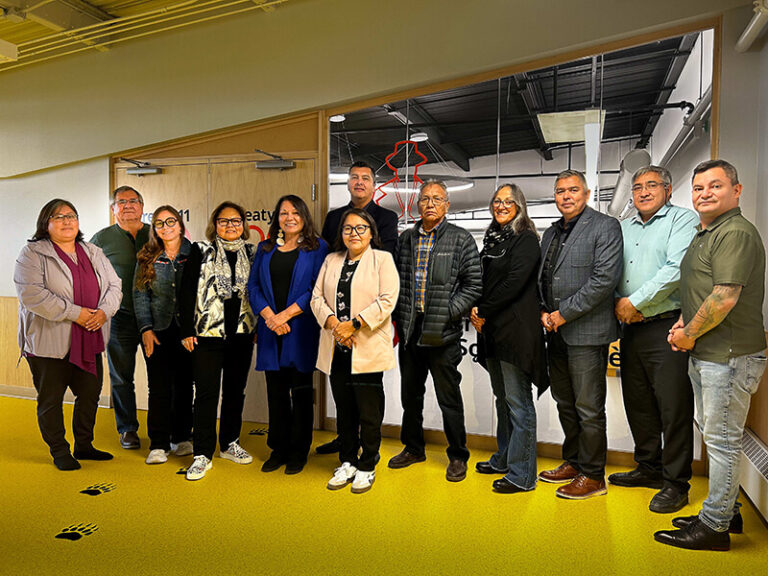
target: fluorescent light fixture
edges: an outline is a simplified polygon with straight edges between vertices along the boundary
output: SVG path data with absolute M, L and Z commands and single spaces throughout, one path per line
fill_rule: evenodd
M 406 116 L 399 111 L 395 110 L 390 110 L 386 112 L 390 116 L 398 120 L 402 125 L 407 125 L 411 123 Z
M 427 133 L 423 132 L 416 132 L 412 134 L 411 134 L 409 139 L 414 142 L 422 142 L 427 141 L 429 137 Z
M 18 60 L 18 47 L 14 44 L 0 39 L 0 64 L 8 62 L 13 62 Z
M 329 121 L 333 123 L 339 123 L 344 122 L 346 118 L 344 114 L 336 114 L 338 115 L 334 115 L 329 118 Z
M 437 176 L 445 181 L 447 185 L 447 191 L 450 193 L 464 191 L 474 187 L 474 182 L 466 179 L 460 178 L 443 177 Z M 418 193 L 421 185 L 415 186 L 413 181 L 408 181 L 408 187 L 392 185 L 384 186 L 380 189 L 384 192 L 391 193 Z M 449 183 L 454 181 L 454 184 Z
M 584 141 L 584 125 L 598 122 L 603 130 L 605 125 L 605 110 L 592 109 L 586 110 L 541 114 L 537 115 L 538 120 L 545 142 L 551 144 Z

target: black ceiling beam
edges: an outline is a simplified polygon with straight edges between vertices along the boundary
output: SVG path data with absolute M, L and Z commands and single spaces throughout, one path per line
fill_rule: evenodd
M 549 161 L 553 159 L 552 153 L 543 136 L 536 114 L 544 109 L 544 101 L 543 97 L 540 93 L 540 84 L 528 81 L 527 75 L 524 73 L 514 75 L 510 81 L 515 83 L 518 93 L 523 101 L 527 111 L 531 118 L 531 123 L 538 141 L 537 150 L 544 160 Z

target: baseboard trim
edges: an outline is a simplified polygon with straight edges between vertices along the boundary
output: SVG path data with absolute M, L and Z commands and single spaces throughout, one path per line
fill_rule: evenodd
M 14 386 L 4 385 L 0 385 L 0 396 L 36 400 L 37 394 L 36 390 L 33 388 Z M 100 395 L 99 400 L 99 408 L 110 408 L 110 397 L 107 395 Z M 65 403 L 74 403 L 75 398 L 71 391 L 67 390 L 65 393 L 64 400 Z

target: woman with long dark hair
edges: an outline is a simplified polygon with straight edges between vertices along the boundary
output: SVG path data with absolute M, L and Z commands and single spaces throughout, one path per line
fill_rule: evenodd
M 93 447 L 93 432 L 102 384 L 102 354 L 109 337 L 109 320 L 118 310 L 122 296 L 121 281 L 100 248 L 83 240 L 78 214 L 73 204 L 63 199 L 54 199 L 47 203 L 39 213 L 35 234 L 23 248 L 17 259 L 14 272 L 14 281 L 19 301 L 19 346 L 29 365 L 37 393 L 37 417 L 43 439 L 48 445 L 55 465 L 61 470 L 75 470 L 81 467 L 78 460 L 110 460 L 112 455 Z M 73 421 L 74 449 L 73 454 L 65 437 L 62 403 L 67 387 L 75 394 Z
M 137 255 L 133 294 L 135 312 L 147 368 L 149 390 L 147 424 L 150 446 L 146 464 L 166 463 L 168 454 L 172 451 L 181 456 L 192 454 L 192 359 L 181 343 L 179 303 L 183 270 L 191 249 L 191 242 L 185 238 L 185 225 L 178 211 L 170 205 L 164 205 L 156 209 L 152 216 L 149 240 Z
M 221 407 L 218 439 L 221 457 L 240 464 L 250 464 L 253 458 L 239 443 L 247 378 L 253 352 L 256 321 L 249 304 L 247 284 L 255 247 L 246 241 L 249 237 L 245 211 L 240 205 L 225 200 L 213 210 L 206 231 L 207 242 L 197 242 L 193 245 L 183 273 L 181 300 L 181 333 L 183 346 L 191 353 L 194 349 L 193 362 L 195 392 L 193 422 L 194 461 L 185 474 L 188 480 L 200 480 L 211 467 L 216 444 L 216 421 L 220 395 Z
M 489 207 L 493 220 L 486 232 L 481 253 L 483 273 L 483 292 L 470 318 L 478 333 L 480 362 L 488 369 L 496 401 L 498 450 L 487 462 L 477 462 L 476 471 L 487 474 L 506 474 L 492 483 L 497 492 L 510 493 L 533 490 L 536 484 L 536 417 L 531 388 L 535 384 L 540 395 L 549 386 L 544 353 L 544 338 L 540 323 L 537 293 L 537 276 L 540 258 L 538 234 L 528 214 L 524 195 L 516 184 L 503 184 L 494 192 Z
M 370 489 L 375 479 L 375 466 L 378 462 L 384 406 L 383 372 L 394 367 L 395 359 L 392 343 L 391 316 L 399 295 L 399 278 L 391 253 L 381 250 L 375 222 L 366 210 L 353 208 L 346 211 L 340 220 L 339 235 L 344 247 L 326 256 L 313 291 L 311 306 L 318 323 L 322 328 L 316 368 L 329 375 L 333 397 L 337 408 L 337 428 L 340 440 L 339 465 L 326 487 L 337 491 L 352 482 L 351 492 L 361 493 Z
M 280 198 L 276 205 L 268 239 L 259 244 L 251 271 L 248 287 L 252 310 L 258 315 L 256 370 L 265 371 L 269 416 L 269 431 L 267 443 L 273 452 L 262 466 L 262 472 L 271 472 L 286 464 L 285 474 L 299 473 L 305 467 L 312 440 L 313 418 L 313 388 L 312 377 L 317 357 L 319 329 L 309 309 L 312 290 L 322 263 L 328 251 L 327 243 L 319 237 L 306 204 L 299 196 L 287 195 Z

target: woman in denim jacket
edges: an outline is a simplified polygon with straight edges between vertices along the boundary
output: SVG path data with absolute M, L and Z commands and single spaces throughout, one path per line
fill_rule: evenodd
M 149 241 L 138 254 L 134 286 L 134 305 L 148 372 L 149 393 L 147 425 L 151 448 L 145 463 L 157 464 L 166 462 L 168 453 L 172 451 L 178 456 L 192 455 L 193 449 L 190 439 L 192 432 L 192 404 L 193 392 L 191 355 L 182 347 L 179 320 L 179 295 L 184 265 L 190 253 L 191 243 L 184 237 L 185 227 L 178 211 L 167 205 L 156 208 L 153 214 Z

